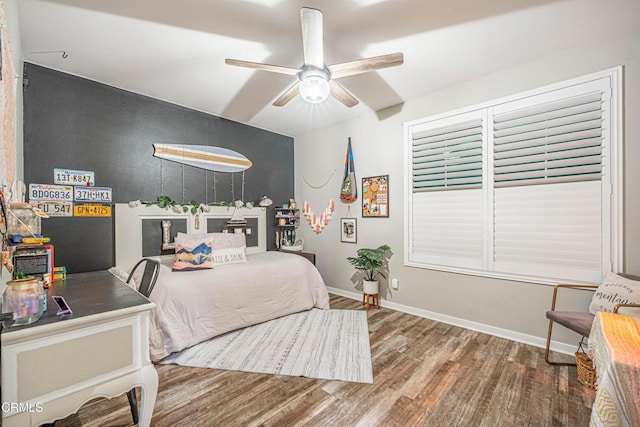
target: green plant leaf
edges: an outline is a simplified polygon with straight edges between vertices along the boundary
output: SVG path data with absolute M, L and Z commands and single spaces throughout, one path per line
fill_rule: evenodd
M 378 275 L 386 277 L 384 273 L 380 270 L 385 266 L 384 261 L 386 253 L 391 248 L 387 245 L 382 245 L 376 249 L 366 248 L 362 248 L 357 251 L 357 257 L 347 257 L 347 259 L 356 269 L 365 272 L 365 280 L 376 280 Z

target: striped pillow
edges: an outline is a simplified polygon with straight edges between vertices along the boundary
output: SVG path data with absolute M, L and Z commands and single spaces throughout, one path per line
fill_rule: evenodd
M 205 236 L 204 238 L 196 239 L 186 239 L 182 240 L 176 244 L 174 261 L 172 271 L 188 271 L 213 268 L 212 255 L 212 243 L 211 238 Z

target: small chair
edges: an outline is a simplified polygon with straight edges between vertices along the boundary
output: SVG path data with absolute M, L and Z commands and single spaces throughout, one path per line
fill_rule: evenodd
M 554 362 L 550 360 L 550 346 L 553 323 L 557 323 L 585 337 L 589 336 L 590 332 L 595 316 L 589 312 L 580 312 L 556 311 L 555 308 L 557 296 L 559 289 L 596 289 L 599 285 L 581 285 L 559 284 L 555 286 L 550 310 L 546 312 L 546 316 L 549 320 L 549 324 L 545 350 L 545 361 L 551 365 L 575 366 L 577 363 L 559 362 Z M 619 275 L 631 280 L 640 280 L 640 276 L 619 273 Z M 618 304 L 613 311 L 617 313 L 618 309 L 622 307 L 637 307 L 637 304 Z
M 134 275 L 142 264 L 144 267 L 142 277 L 138 286 L 138 292 L 148 298 L 151 294 L 157 280 L 159 274 L 160 266 L 160 262 L 146 258 L 142 258 L 133 268 L 125 283 L 130 283 Z M 137 399 L 135 389 L 132 389 L 127 392 L 127 395 L 131 409 L 132 416 L 134 424 L 138 424 L 139 419 Z
M 147 258 L 143 258 L 134 266 L 126 281 L 127 284 L 130 284 L 133 277 L 136 273 L 141 265 L 144 264 L 144 271 L 139 285 L 137 286 L 138 292 L 148 298 L 152 291 L 159 274 L 160 264 L 158 261 Z

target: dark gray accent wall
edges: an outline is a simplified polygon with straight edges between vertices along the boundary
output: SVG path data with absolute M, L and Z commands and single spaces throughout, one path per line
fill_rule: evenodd
M 24 171 L 25 183 L 53 184 L 53 168 L 77 169 L 95 171 L 95 186 L 112 187 L 114 203 L 136 200 L 155 200 L 161 193 L 179 201 L 231 201 L 242 197 L 242 173 L 213 173 L 153 157 L 153 143 L 175 143 L 224 147 L 241 153 L 253 162 L 253 166 L 245 171 L 244 201 L 256 201 L 265 193 L 278 205 L 287 202 L 294 192 L 294 147 L 292 138 L 119 89 L 106 85 L 25 62 L 24 113 Z M 48 218 L 42 221 L 43 234 L 51 237 L 55 248 L 56 265 L 67 267 L 68 272 L 94 271 L 111 267 L 114 263 L 114 218 L 72 218 Z M 275 249 L 272 206 L 268 211 L 268 249 Z

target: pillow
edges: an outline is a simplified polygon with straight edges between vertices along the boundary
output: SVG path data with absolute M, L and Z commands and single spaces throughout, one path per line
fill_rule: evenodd
M 596 290 L 589 307 L 589 312 L 595 315 L 599 311 L 612 312 L 617 304 L 640 304 L 640 281 L 630 280 L 609 271 L 603 281 Z
M 238 248 L 245 246 L 246 248 L 246 237 L 244 233 L 222 233 L 190 234 L 178 232 L 175 238 L 175 243 L 179 243 L 184 239 L 200 239 L 206 236 L 212 240 L 214 250 L 215 249 Z
M 212 242 L 210 238 L 199 236 L 199 239 L 184 239 L 176 244 L 174 261 L 172 271 L 188 271 L 213 268 L 212 255 Z
M 246 263 L 247 259 L 245 251 L 246 247 L 244 246 L 238 248 L 234 248 L 216 249 L 212 251 L 212 258 L 214 266 L 219 266 L 227 264 L 240 263 Z

